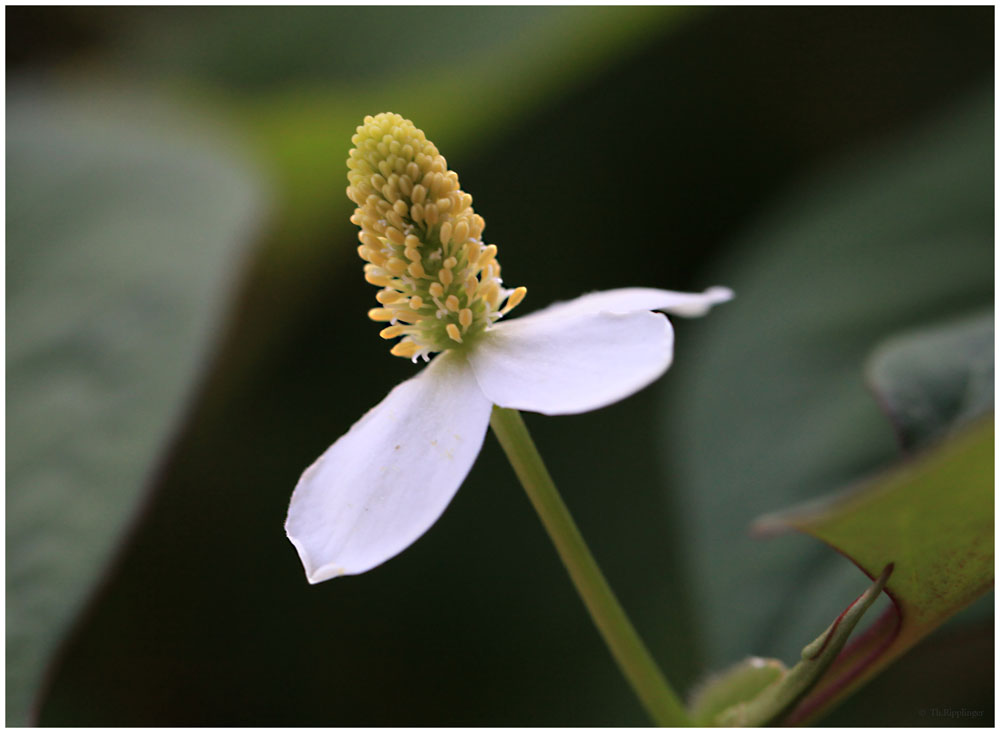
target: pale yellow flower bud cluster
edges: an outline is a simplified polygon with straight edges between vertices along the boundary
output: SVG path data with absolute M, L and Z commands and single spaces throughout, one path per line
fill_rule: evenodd
M 413 359 L 469 343 L 522 300 L 527 289 L 506 290 L 502 286 L 496 246 L 483 244 L 484 220 L 472 209 L 472 197 L 460 189 L 457 173 L 448 169 L 446 159 L 413 123 L 397 114 L 386 113 L 367 117 L 352 138 L 354 148 L 350 151 L 347 195 L 358 206 L 350 220 L 360 227 L 358 253 L 365 261 L 365 280 L 382 288 L 375 296 L 381 306 L 368 312 L 370 319 L 391 324 L 380 332 L 384 339 L 403 337 L 391 350 L 392 354 Z

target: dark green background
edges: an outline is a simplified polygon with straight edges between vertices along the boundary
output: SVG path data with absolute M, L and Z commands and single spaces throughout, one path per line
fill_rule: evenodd
M 413 547 L 374 572 L 310 587 L 281 528 L 288 499 L 300 471 L 414 367 L 391 357 L 364 315 L 374 292 L 362 279 L 346 203 L 298 228 L 285 220 L 281 180 L 273 180 L 274 208 L 249 245 L 256 254 L 236 291 L 225 330 L 178 433 L 155 470 L 142 514 L 122 545 L 113 568 L 64 643 L 39 705 L 42 725 L 644 725 L 647 719 L 612 664 L 492 437 L 445 517 Z M 444 132 L 403 108 L 445 154 L 487 222 L 486 239 L 499 245 L 506 283 L 530 287 L 525 312 L 590 290 L 631 285 L 697 290 L 724 280 L 756 245 L 751 233 L 816 176 L 847 161 L 861 162 L 993 85 L 993 10 L 988 8 L 723 9 L 676 12 L 651 10 L 644 29 L 586 73 L 506 116 L 501 98 L 484 134 Z M 527 33 L 541 23 L 572 34 L 577 17 L 593 11 L 567 8 L 17 9 L 7 10 L 8 79 L 101 80 L 150 87 L 181 105 L 229 110 L 217 118 L 234 129 L 276 91 L 328 86 L 363 101 L 372 80 L 462 64 L 490 50 L 490 39 Z M 715 328 L 712 317 L 677 324 L 677 374 L 612 408 L 572 418 L 525 417 L 593 551 L 670 679 L 683 690 L 720 664 L 700 622 L 702 545 L 690 543 L 674 436 L 685 424 L 669 385 L 699 370 L 698 332 Z M 961 723 L 916 718 L 931 693 L 966 695 L 936 703 L 986 709 L 980 724 L 993 722 L 992 622 L 964 624 L 954 638 L 935 636 L 833 715 L 840 725 Z M 748 640 L 741 654 L 780 654 L 781 615 L 762 597 L 767 625 L 740 631 L 748 610 L 734 607 L 731 635 Z M 289 230 L 309 244 L 299 265 L 281 265 L 283 238 Z M 977 283 L 964 308 L 992 303 L 992 283 Z M 330 145 L 348 150 L 351 128 L 330 130 Z M 992 241 L 983 240 L 976 255 L 992 271 Z M 331 191 L 346 185 L 346 168 L 328 175 Z M 851 600 L 831 591 L 828 617 Z M 972 141 L 991 162 L 992 136 Z M 765 324 L 770 338 L 782 339 L 781 321 Z M 878 447 L 892 449 L 889 423 Z M 557 68 L 565 61 L 557 54 L 541 63 Z M 757 513 L 779 508 L 762 498 Z

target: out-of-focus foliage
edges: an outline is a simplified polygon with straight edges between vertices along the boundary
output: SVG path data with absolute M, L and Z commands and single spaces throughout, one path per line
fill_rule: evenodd
M 983 307 L 993 299 L 993 168 L 990 156 L 993 120 L 991 95 L 981 94 L 897 141 L 865 150 L 849 163 L 803 185 L 786 203 L 775 207 L 740 244 L 718 276 L 738 293 L 733 305 L 694 337 L 699 369 L 676 374 L 664 408 L 679 477 L 680 509 L 691 519 L 684 536 L 692 543 L 704 637 L 714 666 L 750 652 L 785 657 L 793 655 L 807 623 L 818 624 L 836 598 L 858 585 L 858 572 L 841 557 L 809 539 L 789 537 L 762 543 L 749 539 L 746 528 L 757 515 L 808 499 L 854 482 L 898 457 L 889 425 L 864 387 L 863 366 L 870 350 L 897 331 Z M 992 484 L 992 461 L 960 465 L 978 480 L 969 486 L 983 512 L 982 483 Z M 872 574 L 894 559 L 885 546 L 862 564 Z M 959 523 L 969 507 L 960 502 L 949 515 Z M 931 493 L 956 476 L 940 475 Z M 910 571 L 900 568 L 893 582 L 901 583 Z M 858 537 L 844 546 L 856 551 Z M 965 374 L 951 372 L 965 385 Z
M 890 562 L 898 570 L 888 586 L 894 605 L 838 662 L 791 716 L 798 723 L 814 718 L 900 656 L 943 623 L 992 588 L 994 581 L 994 377 L 993 315 L 987 314 L 895 337 L 880 345 L 869 362 L 868 375 L 876 396 L 893 423 L 904 447 L 938 442 L 916 456 L 846 492 L 757 521 L 754 526 L 763 533 L 794 529 L 822 540 L 872 575 Z
M 888 610 L 886 617 L 845 656 L 793 715 L 796 723 L 811 718 L 871 677 L 960 610 L 994 586 L 994 532 L 993 517 L 994 431 L 992 418 L 921 456 L 847 493 L 810 507 L 767 518 L 757 525 L 763 529 L 792 528 L 822 540 L 871 574 L 891 562 L 897 569 L 888 586 L 895 608 Z
M 718 9 L 686 13 L 657 8 L 259 8 L 172 8 L 16 8 L 8 11 L 9 74 L 55 73 L 73 83 L 93 80 L 150 90 L 216 122 L 255 154 L 275 196 L 272 213 L 201 391 L 158 474 L 151 500 L 108 579 L 53 664 L 39 719 L 43 724 L 224 725 L 627 725 L 647 722 L 591 625 L 510 471 L 491 440 L 443 520 L 408 552 L 369 574 L 309 588 L 281 527 L 290 492 L 301 470 L 414 367 L 386 356 L 376 328 L 363 317 L 372 295 L 361 276 L 344 188 L 349 137 L 364 115 L 390 109 L 414 119 L 444 151 L 487 221 L 486 237 L 503 247 L 505 276 L 530 288 L 524 311 L 592 289 L 631 285 L 694 289 L 717 283 L 735 285 L 740 298 L 726 308 L 741 312 L 747 295 L 719 258 L 742 258 L 755 243 L 737 235 L 817 166 L 889 144 L 914 121 L 946 106 L 976 82 L 993 78 L 991 9 Z M 701 653 L 686 566 L 707 548 L 685 544 L 688 518 L 668 493 L 676 477 L 656 472 L 691 447 L 651 430 L 671 382 L 704 366 L 693 339 L 716 328 L 714 316 L 694 324 L 679 323 L 676 370 L 649 392 L 593 415 L 559 419 L 525 418 L 610 581 L 672 681 L 684 689 L 704 670 L 722 665 Z M 855 334 L 849 324 L 830 335 L 829 351 L 862 354 L 880 338 L 912 321 L 892 317 L 885 331 Z M 774 343 L 797 341 L 806 315 L 788 307 L 767 323 Z M 804 619 L 798 645 L 838 610 L 842 597 L 831 587 L 830 607 Z M 738 654 L 773 652 L 750 623 Z M 848 718 L 856 724 L 900 710 L 881 702 Z M 752 517 L 785 501 L 747 508 L 718 493 L 722 505 Z M 763 591 L 731 607 L 773 609 L 774 598 Z M 741 521 L 721 541 L 739 561 Z M 915 198 L 917 214 L 940 193 L 929 185 Z M 813 264 L 819 272 L 838 256 L 833 243 Z M 683 431 L 689 400 L 669 405 Z M 935 660 L 973 647 L 936 646 Z M 710 417 L 720 426 L 735 420 L 725 407 Z M 946 315 L 930 305 L 912 324 Z M 968 142 L 989 159 L 991 141 Z M 892 453 L 888 429 L 875 447 Z M 726 390 L 757 390 L 752 379 Z M 815 493 L 833 487 L 816 475 Z
M 992 588 L 994 581 L 994 431 L 992 415 L 994 408 L 994 323 L 992 313 L 894 337 L 878 347 L 867 367 L 872 390 L 895 427 L 904 448 L 939 441 L 932 448 L 845 493 L 819 500 L 816 504 L 758 520 L 755 526 L 765 532 L 792 528 L 822 540 L 872 575 L 891 561 L 899 570 L 889 587 L 894 606 L 843 657 L 793 714 L 794 722 L 812 719 L 899 657 L 936 628 Z
M 995 389 L 994 314 L 990 312 L 946 324 L 922 329 L 891 338 L 877 349 L 867 364 L 868 380 L 876 397 L 892 422 L 904 448 L 920 446 L 960 427 L 994 409 Z
M 220 308 L 260 214 L 262 201 L 256 178 L 246 164 L 164 105 L 100 91 L 26 85 L 8 88 L 7 101 L 7 407 L 7 722 L 24 725 L 47 659 L 97 581 L 177 423 L 220 323 Z

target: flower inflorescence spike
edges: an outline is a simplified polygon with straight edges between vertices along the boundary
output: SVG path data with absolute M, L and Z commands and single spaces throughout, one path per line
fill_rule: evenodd
M 413 360 L 473 342 L 481 333 L 521 302 L 527 290 L 522 287 L 510 290 L 503 288 L 496 246 L 483 244 L 484 221 L 472 208 L 472 197 L 461 190 L 457 174 L 448 168 L 446 160 L 420 129 L 398 114 L 386 113 L 367 117 L 352 138 L 353 147 L 350 151 L 347 196 L 358 206 L 350 220 L 360 227 L 358 253 L 365 261 L 365 279 L 382 289 L 375 296 L 380 306 L 369 311 L 370 319 L 390 324 L 379 333 L 385 339 L 401 338 L 390 353 Z

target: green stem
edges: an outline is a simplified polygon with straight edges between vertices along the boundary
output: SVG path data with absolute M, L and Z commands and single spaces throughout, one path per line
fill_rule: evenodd
M 622 672 L 631 685 L 653 721 L 660 726 L 683 726 L 692 724 L 685 709 L 646 648 L 616 598 L 584 541 L 548 472 L 518 411 L 494 406 L 491 417 L 491 426 L 552 540 L 580 595 Z

